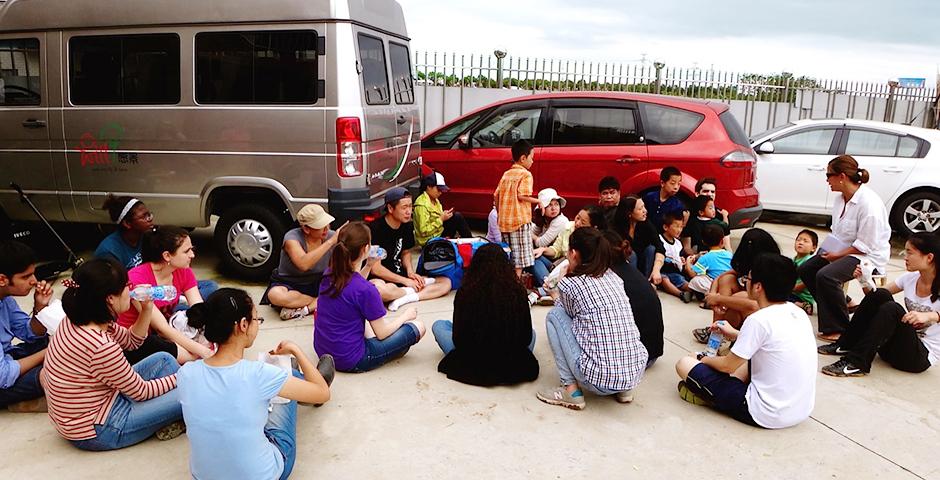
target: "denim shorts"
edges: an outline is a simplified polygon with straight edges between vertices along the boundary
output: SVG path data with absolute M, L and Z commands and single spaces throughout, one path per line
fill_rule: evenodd
M 390 361 L 405 355 L 412 345 L 416 344 L 420 338 L 420 333 L 417 326 L 410 322 L 404 324 L 395 332 L 382 340 L 375 337 L 365 339 L 366 352 L 360 360 L 349 372 L 358 373 L 372 370 Z
M 680 289 L 686 285 L 687 281 L 684 276 L 680 273 L 662 273 L 662 276 L 668 279 L 675 287 Z
M 695 393 L 713 403 L 715 409 L 745 424 L 760 427 L 753 419 L 748 409 L 746 398 L 747 384 L 733 376 L 716 370 L 704 364 L 700 363 L 693 368 L 688 374 L 686 382 L 687 387 Z

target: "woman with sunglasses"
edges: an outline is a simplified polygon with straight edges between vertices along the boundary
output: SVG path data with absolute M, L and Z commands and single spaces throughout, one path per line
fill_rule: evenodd
M 884 273 L 890 254 L 890 242 L 891 230 L 884 202 L 875 191 L 864 185 L 870 178 L 869 172 L 859 167 L 857 161 L 849 155 L 842 155 L 831 160 L 827 168 L 826 177 L 830 190 L 837 193 L 833 206 L 831 234 L 822 243 L 817 254 L 805 262 L 798 270 L 799 276 L 817 302 L 819 338 L 829 342 L 836 342 L 849 324 L 849 314 L 842 286 L 852 279 L 855 270 L 862 260 L 869 260 L 878 272 Z
M 154 309 L 152 300 L 139 302 L 141 312 L 127 329 L 116 323 L 118 316 L 130 309 L 129 279 L 125 268 L 112 259 L 93 259 L 79 266 L 74 272 L 72 279 L 64 282 L 67 288 L 61 300 L 67 316 L 50 341 L 40 378 L 46 394 L 50 418 L 59 434 L 79 449 L 97 451 L 119 449 L 141 442 L 155 434 L 161 440 L 174 438 L 184 431 L 178 393 L 176 389 L 178 364 L 173 356 L 165 352 L 156 352 L 131 367 L 123 354 L 125 350 L 133 351 L 142 345 L 147 334 Z
M 302 373 L 294 371 L 293 376 L 286 370 L 263 362 L 244 360 L 245 350 L 252 347 L 264 320 L 260 318 L 251 297 L 244 290 L 224 288 L 214 293 L 204 302 L 193 306 L 188 313 L 190 324 L 202 328 L 207 339 L 218 344 L 218 351 L 212 357 L 183 365 L 178 374 L 179 397 L 191 447 L 190 466 L 193 478 L 216 478 L 285 479 L 290 475 L 296 456 L 296 429 L 297 401 L 322 405 L 331 398 L 329 386 L 334 374 L 332 357 L 323 356 L 316 368 L 298 346 L 291 341 L 282 341 L 269 353 L 279 355 L 294 355 Z M 277 395 L 290 401 L 286 402 L 272 401 Z

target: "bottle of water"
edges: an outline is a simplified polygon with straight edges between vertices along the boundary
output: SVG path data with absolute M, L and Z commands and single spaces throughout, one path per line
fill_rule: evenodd
M 156 300 L 165 301 L 170 301 L 176 298 L 177 294 L 177 291 L 175 287 L 171 285 L 162 285 L 152 286 L 148 284 L 140 284 L 135 287 L 131 294 L 131 298 L 140 301 Z
M 380 246 L 376 245 L 372 245 L 370 248 L 369 255 L 370 258 L 376 258 L 380 260 L 383 260 L 387 258 L 387 253 L 385 249 Z
M 716 356 L 719 348 L 724 339 L 722 332 L 720 330 L 716 330 L 711 332 L 704 352 L 706 356 Z M 723 321 L 718 321 L 717 324 L 719 325 L 723 325 L 727 322 Z

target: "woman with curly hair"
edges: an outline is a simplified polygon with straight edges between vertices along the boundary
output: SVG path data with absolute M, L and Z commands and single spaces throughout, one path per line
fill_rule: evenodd
M 500 246 L 492 243 L 479 247 L 455 297 L 453 321 L 439 320 L 432 325 L 432 334 L 445 355 L 438 366 L 438 370 L 454 380 L 464 383 L 483 386 L 516 384 L 535 380 L 540 372 L 538 362 L 532 353 L 535 341 L 526 290 L 515 274 L 513 266 Z

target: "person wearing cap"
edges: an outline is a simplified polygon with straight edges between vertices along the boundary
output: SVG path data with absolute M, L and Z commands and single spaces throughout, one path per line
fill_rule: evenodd
M 301 208 L 297 215 L 297 220 L 300 226 L 287 232 L 284 237 L 281 254 L 278 267 L 272 272 L 270 285 L 262 297 L 261 304 L 281 307 L 280 317 L 285 320 L 300 318 L 315 312 L 319 287 L 325 271 L 328 267 L 332 250 L 336 243 L 336 232 L 328 228 L 335 218 L 327 213 L 320 205 L 310 204 Z
M 370 279 L 379 291 L 383 302 L 390 302 L 388 309 L 396 312 L 402 305 L 423 300 L 437 298 L 448 294 L 451 289 L 451 281 L 447 277 L 434 278 L 424 277 L 416 273 L 412 258 L 411 251 L 415 246 L 415 231 L 412 224 L 413 204 L 410 192 L 401 187 L 394 187 L 385 194 L 385 214 L 369 223 L 372 237 L 372 244 L 382 247 L 386 252 L 386 257 L 371 268 Z
M 553 260 L 543 253 L 555 243 L 558 237 L 566 228 L 569 224 L 569 220 L 561 211 L 566 205 L 566 200 L 558 194 L 554 188 L 547 188 L 540 191 L 537 196 L 539 203 L 536 207 L 536 218 L 537 222 L 532 235 L 534 247 L 535 262 L 527 271 L 533 275 L 533 285 L 537 287 L 542 285 L 545 278 L 553 268 Z
M 425 190 L 414 202 L 413 209 L 413 220 L 415 231 L 415 239 L 418 246 L 423 246 L 432 238 L 436 237 L 459 238 L 471 238 L 472 234 L 466 221 L 460 212 L 454 212 L 453 208 L 444 210 L 439 199 L 443 193 L 449 190 L 441 173 L 433 172 L 421 179 Z
M 112 258 L 129 270 L 140 265 L 142 261 L 142 238 L 145 233 L 153 231 L 155 227 L 154 215 L 142 201 L 136 198 L 125 196 L 117 197 L 110 193 L 103 204 L 102 209 L 107 210 L 112 221 L 118 226 L 118 230 L 108 235 L 100 242 L 93 255 L 97 258 Z M 219 288 L 217 282 L 210 280 L 197 280 L 197 288 L 202 299 L 206 298 Z M 188 304 L 181 304 L 180 309 L 188 308 Z

